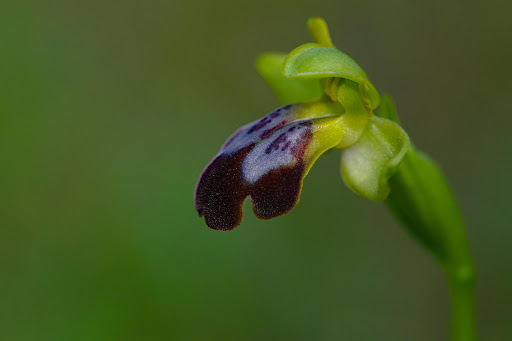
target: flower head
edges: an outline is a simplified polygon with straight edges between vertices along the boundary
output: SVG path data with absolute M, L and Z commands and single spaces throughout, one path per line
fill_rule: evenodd
M 206 168 L 201 176 L 196 188 L 196 208 L 200 215 L 204 215 L 207 225 L 216 229 L 229 230 L 240 224 L 242 217 L 242 203 L 247 196 L 251 197 L 255 214 L 260 218 L 267 219 L 281 215 L 291 210 L 297 203 L 302 185 L 302 181 L 316 159 L 324 152 L 340 143 L 343 138 L 347 139 L 356 132 L 348 130 L 345 123 L 347 116 L 341 115 L 343 108 L 338 103 L 320 100 L 315 102 L 287 105 L 276 110 L 259 120 L 246 125 L 237 130 L 222 147 L 219 153 Z
M 300 101 L 275 110 L 262 118 L 238 129 L 226 142 L 200 176 L 195 193 L 195 207 L 210 228 L 230 231 L 242 222 L 242 206 L 247 195 L 251 198 L 255 215 L 262 219 L 269 219 L 290 211 L 298 202 L 304 178 L 317 158 L 328 149 L 335 148 L 345 149 L 342 165 L 342 175 L 348 186 L 357 193 L 372 200 L 383 200 L 389 192 L 386 181 L 405 153 L 408 141 L 407 136 L 399 126 L 392 122 L 374 115 L 373 110 L 379 103 L 380 97 L 362 69 L 348 56 L 333 47 L 324 20 L 312 19 L 308 23 L 313 36 L 318 42 L 300 46 L 289 54 L 266 54 L 257 61 L 258 70 L 283 102 Z

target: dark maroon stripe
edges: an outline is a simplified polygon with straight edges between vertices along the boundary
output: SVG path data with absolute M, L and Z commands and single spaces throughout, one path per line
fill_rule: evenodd
M 263 132 L 260 137 L 263 138 L 265 138 L 271 135 L 271 133 L 280 128 L 288 123 L 288 121 L 283 121 L 281 122 L 275 126 Z

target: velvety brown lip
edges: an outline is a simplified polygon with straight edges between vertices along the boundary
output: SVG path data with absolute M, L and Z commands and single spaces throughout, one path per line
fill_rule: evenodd
M 217 156 L 206 168 L 203 172 L 196 187 L 195 200 L 195 206 L 200 216 L 204 216 L 206 224 L 213 229 L 222 230 L 232 230 L 241 223 L 243 215 L 242 208 L 243 202 L 247 196 L 251 197 L 253 204 L 253 209 L 256 216 L 261 219 L 268 219 L 279 216 L 290 211 L 297 204 L 300 194 L 305 167 L 303 155 L 313 136 L 310 125 L 302 137 L 299 145 L 291 151 L 297 161 L 293 166 L 279 168 L 271 171 L 260 179 L 253 185 L 248 185 L 242 180 L 241 167 L 242 163 L 249 152 L 255 147 L 254 143 L 232 154 Z

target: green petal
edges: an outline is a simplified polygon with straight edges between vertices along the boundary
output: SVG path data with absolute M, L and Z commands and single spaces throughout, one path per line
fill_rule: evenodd
M 394 173 L 408 149 L 409 143 L 409 138 L 402 128 L 395 123 L 386 119 L 374 116 L 357 143 L 343 151 L 341 163 L 341 169 L 343 180 L 351 190 L 365 198 L 374 201 L 384 201 L 389 194 L 390 190 L 388 180 Z
M 294 80 L 288 79 L 283 76 L 283 69 L 284 61 L 287 55 L 283 53 L 266 53 L 258 57 L 255 64 L 258 72 L 278 98 L 278 99 L 282 104 L 286 104 L 302 102 L 316 98 L 322 95 L 323 92 L 319 80 Z
M 298 47 L 291 52 L 285 60 L 284 71 L 284 76 L 291 79 L 309 79 L 335 77 L 349 79 L 362 85 L 372 105 L 372 108 L 376 108 L 380 102 L 380 97 L 374 86 L 372 85 L 363 69 L 348 55 L 332 47 L 328 47 L 315 43 L 308 43 Z
M 334 47 L 328 29 L 326 22 L 323 18 L 309 18 L 307 24 L 308 28 L 312 37 L 314 41 L 321 45 L 327 46 Z
M 357 142 L 361 136 L 366 126 L 371 115 L 364 103 L 360 93 L 360 85 L 348 79 L 342 79 L 337 88 L 337 97 L 333 100 L 337 100 L 341 104 L 344 109 L 344 113 L 345 125 L 348 130 L 349 128 L 352 134 L 346 134 L 347 137 L 343 139 L 337 147 L 338 148 L 346 148 Z

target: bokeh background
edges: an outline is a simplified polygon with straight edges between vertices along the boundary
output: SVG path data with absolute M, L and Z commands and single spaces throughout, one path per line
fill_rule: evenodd
M 512 341 L 512 214 L 510 195 L 512 191 L 511 86 L 512 32 L 511 3 L 503 1 L 266 1 L 243 2 L 231 0 L 163 1 L 21 1 L 1 3 L 0 20 L 0 340 L 447 340 L 449 329 L 449 297 L 444 277 L 430 255 L 418 246 L 381 205 L 365 201 L 347 190 L 338 174 L 339 152 L 333 152 L 320 159 L 307 177 L 299 206 L 292 213 L 270 221 L 258 221 L 247 204 L 244 224 L 231 233 L 209 230 L 193 209 L 193 191 L 197 177 L 227 137 L 241 125 L 263 115 L 279 104 L 252 67 L 256 56 L 265 51 L 289 51 L 310 39 L 304 22 L 312 15 L 327 18 L 335 44 L 357 60 L 379 90 L 393 94 L 406 129 L 416 144 L 442 163 L 464 214 L 478 272 L 477 303 L 480 340 Z

